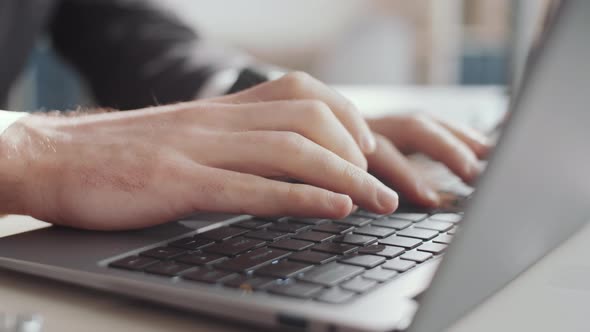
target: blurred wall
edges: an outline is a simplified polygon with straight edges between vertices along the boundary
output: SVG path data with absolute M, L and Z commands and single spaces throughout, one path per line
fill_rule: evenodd
M 325 82 L 335 84 L 505 84 L 510 41 L 522 35 L 529 35 L 538 12 L 548 0 L 293 0 L 133 0 L 138 1 L 150 1 L 175 14 L 199 31 L 204 37 L 240 48 L 265 62 L 291 69 L 307 71 Z M 46 46 L 42 44 L 31 57 L 31 64 L 13 95 L 10 103 L 15 109 L 70 108 L 80 103 L 87 104 L 89 99 L 81 98 L 79 84 Z M 518 51 L 511 56 L 522 59 L 528 50 L 528 43 L 516 42 Z M 61 76 L 70 77 L 60 88 L 48 84 Z M 523 10 L 516 14 L 512 11 L 522 3 Z M 517 24 L 512 23 L 511 17 L 516 17 Z
M 329 83 L 346 84 L 502 84 L 508 79 L 508 47 L 512 32 L 511 19 L 513 4 L 521 0 L 370 0 L 286 0 L 282 1 L 264 0 L 160 0 L 156 2 L 173 11 L 207 36 L 240 47 L 264 61 L 290 68 L 304 70 Z
M 237 0 L 161 0 L 157 3 L 173 11 L 200 31 L 204 36 L 237 46 L 260 59 L 284 67 L 307 71 L 330 83 L 409 83 L 414 81 L 414 38 L 413 31 L 403 18 L 391 16 L 380 10 L 379 1 L 353 0 L 302 0 L 292 1 L 258 0 L 243 1 Z

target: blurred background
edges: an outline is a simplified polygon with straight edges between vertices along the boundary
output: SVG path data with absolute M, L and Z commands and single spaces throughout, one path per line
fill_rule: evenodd
M 485 85 L 504 86 L 512 82 L 519 71 L 537 31 L 548 1 L 544 0 L 370 0 L 296 0 L 286 1 L 264 0 L 157 0 L 157 5 L 174 13 L 194 27 L 204 37 L 236 47 L 264 62 L 295 70 L 303 70 L 328 83 L 340 85 Z M 14 110 L 69 109 L 93 103 L 84 92 L 84 85 L 74 71 L 56 57 L 46 41 L 42 39 L 31 57 L 29 67 L 12 93 L 9 106 Z

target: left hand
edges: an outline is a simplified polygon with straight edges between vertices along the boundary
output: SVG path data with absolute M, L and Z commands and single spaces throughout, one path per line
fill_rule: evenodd
M 434 186 L 412 167 L 405 155 L 411 153 L 422 153 L 444 164 L 452 171 L 468 183 L 476 179 L 481 171 L 479 160 L 485 158 L 491 147 L 485 136 L 470 128 L 448 122 L 423 114 L 408 113 L 408 114 L 393 115 L 367 120 L 376 137 L 377 145 L 375 152 L 367 156 L 369 170 L 376 176 L 389 185 L 410 201 L 419 205 L 431 207 L 437 207 L 440 203 L 440 198 Z

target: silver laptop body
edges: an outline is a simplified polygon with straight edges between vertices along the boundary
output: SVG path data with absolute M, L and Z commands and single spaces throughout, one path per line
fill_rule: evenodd
M 588 176 L 590 157 L 587 145 L 590 140 L 590 113 L 588 109 L 590 74 L 590 44 L 585 36 L 590 32 L 585 21 L 590 14 L 590 1 L 572 0 L 563 2 L 551 29 L 545 34 L 541 51 L 533 58 L 507 127 L 463 220 L 462 227 L 445 255 L 436 257 L 365 294 L 343 304 L 330 304 L 275 295 L 265 292 L 251 292 L 149 274 L 110 268 L 108 264 L 118 259 L 197 233 L 243 220 L 250 217 L 202 214 L 186 221 L 176 222 L 139 231 L 110 233 L 90 232 L 54 227 L 0 239 L 0 267 L 119 294 L 126 295 L 254 325 L 310 331 L 391 331 L 407 328 L 414 317 L 410 330 L 418 332 L 443 330 L 487 297 L 499 289 L 577 230 L 590 218 L 590 180 Z M 417 302 L 413 299 L 428 287 L 432 278 L 432 284 Z

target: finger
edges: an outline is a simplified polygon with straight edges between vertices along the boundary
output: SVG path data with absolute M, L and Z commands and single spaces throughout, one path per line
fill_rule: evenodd
M 375 149 L 375 139 L 369 127 L 355 106 L 346 98 L 334 90 L 307 74 L 300 72 L 296 72 L 288 74 L 277 80 L 264 83 L 247 90 L 231 95 L 215 99 L 215 101 L 239 103 L 280 100 L 307 99 L 314 99 L 319 100 L 327 104 L 344 126 L 351 134 L 363 152 L 367 154 L 372 153 Z
M 405 153 L 410 152 L 418 152 L 423 153 L 438 161 L 442 162 L 465 181 L 469 182 L 474 180 L 481 173 L 481 167 L 474 152 L 464 143 L 446 129 L 427 116 L 405 116 L 402 121 L 387 122 L 387 119 L 383 120 L 378 131 L 389 139 Z
M 272 132 L 256 131 L 222 135 L 217 141 L 217 146 L 212 146 L 211 150 L 219 153 L 211 152 L 204 161 L 200 156 L 201 162 L 207 166 L 268 177 L 286 176 L 304 183 L 350 196 L 355 203 L 367 209 L 384 214 L 393 212 L 397 207 L 397 194 L 380 182 L 367 172 L 341 158 L 332 152 L 298 134 L 290 132 Z
M 440 203 L 440 197 L 434 189 L 412 166 L 401 152 L 386 138 L 376 134 L 377 148 L 375 152 L 368 157 L 371 172 L 386 183 L 398 191 L 401 196 L 406 196 L 409 201 L 421 205 L 431 207 L 437 207 Z
M 435 118 L 435 121 L 441 125 L 449 131 L 469 147 L 476 155 L 480 159 L 484 159 L 490 153 L 491 145 L 488 140 L 485 136 L 474 129 L 466 126 L 456 123 L 449 122 L 444 120 Z
M 339 219 L 348 215 L 352 208 L 352 201 L 348 196 L 312 186 L 303 184 L 295 184 L 271 180 L 250 174 L 245 174 L 226 170 L 211 168 L 206 168 L 198 173 L 190 184 L 193 188 L 192 203 L 194 210 L 199 211 L 221 212 L 265 216 L 290 216 L 313 217 Z
M 355 143 L 354 139 L 325 103 L 313 100 L 300 100 L 287 102 L 283 101 L 245 104 L 237 106 L 229 106 L 226 111 L 232 114 L 224 117 L 224 126 L 229 126 L 232 130 L 243 131 L 288 131 L 298 133 L 338 155 L 344 159 L 365 170 L 367 166 L 366 158 Z

